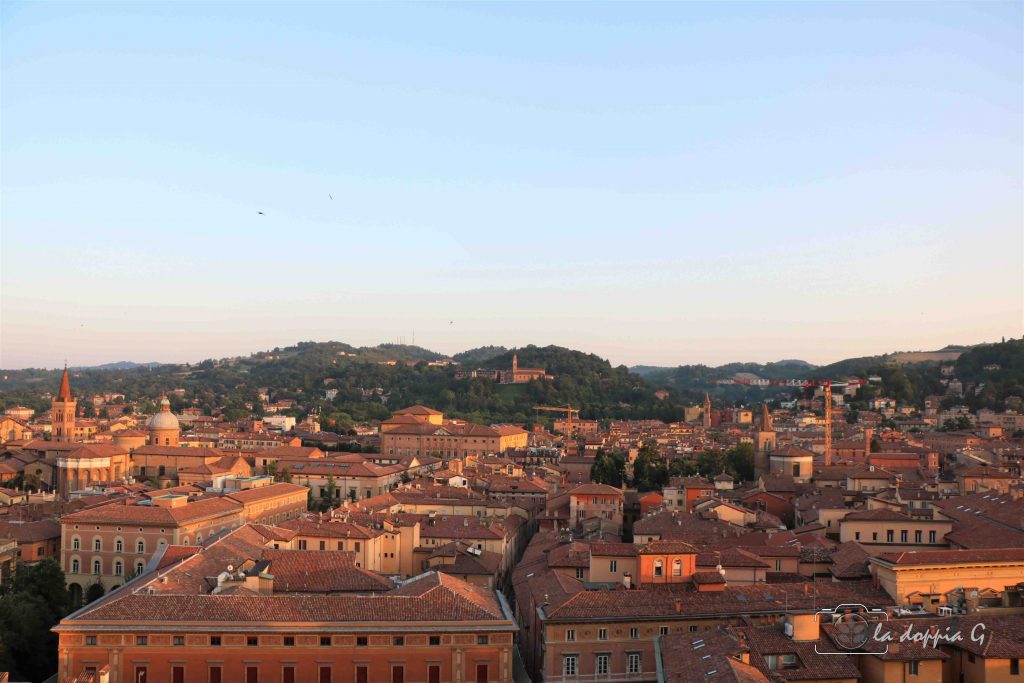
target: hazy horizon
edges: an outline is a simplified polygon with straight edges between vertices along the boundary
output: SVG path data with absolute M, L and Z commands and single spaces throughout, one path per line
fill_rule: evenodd
M 444 354 L 485 345 L 554 344 L 598 354 L 617 364 L 675 365 L 798 358 L 820 365 L 849 357 L 1020 337 L 1024 325 L 1024 3 L 382 3 L 0 3 L 0 272 L 0 368 L 84 366 L 124 360 L 182 362 L 240 355 L 306 340 L 338 340 L 362 347 L 402 337 Z
M 382 344 L 402 344 L 424 348 L 425 350 L 449 356 L 484 346 L 504 346 L 510 350 L 531 345 L 528 343 L 515 347 L 498 343 L 484 344 L 477 346 L 448 350 L 437 349 L 410 341 L 386 341 L 375 343 L 357 344 L 341 339 L 301 340 L 243 352 L 197 358 L 175 360 L 130 358 L 121 358 L 85 363 L 68 363 L 69 367 L 77 369 L 89 369 L 108 364 L 127 362 L 143 365 L 148 363 L 171 364 L 197 364 L 206 360 L 218 360 L 230 358 L 244 358 L 256 353 L 263 353 L 271 351 L 275 348 L 288 348 L 304 342 L 327 343 L 334 342 L 345 343 L 357 348 L 372 348 Z M 931 352 L 938 351 L 947 346 L 974 346 L 987 343 L 994 343 L 1000 340 L 988 340 L 963 344 L 952 342 L 936 348 L 922 349 L 905 348 L 889 349 L 875 353 L 864 353 L 818 361 L 793 356 L 765 359 L 755 359 L 740 357 L 728 361 L 711 363 L 699 360 L 685 360 L 670 363 L 622 362 L 592 349 L 567 347 L 583 353 L 592 353 L 606 359 L 614 366 L 625 365 L 630 367 L 639 366 L 675 367 L 685 365 L 704 365 L 715 367 L 729 363 L 754 363 L 765 364 L 783 361 L 804 361 L 816 366 L 823 366 L 849 358 L 884 355 L 891 353 Z M 35 369 L 52 371 L 63 368 L 62 364 L 50 367 L 33 366 L 11 367 L 0 366 L 0 370 L 14 371 Z M 540 348 L 549 344 L 532 344 Z

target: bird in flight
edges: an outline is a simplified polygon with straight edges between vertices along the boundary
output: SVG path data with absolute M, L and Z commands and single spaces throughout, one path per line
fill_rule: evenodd
M 332 201 L 333 200 L 333 196 L 329 193 L 329 197 Z
M 261 215 L 265 215 L 265 213 L 261 211 L 258 211 L 258 214 Z
M 454 322 L 455 321 L 450 321 L 449 323 L 451 326 Z

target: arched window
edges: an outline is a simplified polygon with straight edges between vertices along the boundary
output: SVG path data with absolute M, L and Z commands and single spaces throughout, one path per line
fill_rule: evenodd
M 144 563 L 140 561 L 136 563 L 136 567 L 135 571 L 136 575 L 141 575 L 144 569 Z
M 654 561 L 654 577 L 663 577 L 663 562 L 660 558 Z
M 117 560 L 114 565 L 114 576 L 122 576 L 123 572 L 123 564 L 121 560 Z
M 679 559 L 674 559 L 672 565 L 672 577 L 682 577 L 682 561 Z
M 102 550 L 102 540 L 99 538 L 94 538 L 94 551 L 98 552 Z
M 123 540 L 119 538 L 115 540 L 115 551 L 118 552 L 123 552 Z
M 197 545 L 201 544 L 202 539 L 202 535 L 201 533 L 197 533 L 196 539 L 196 543 Z
M 93 559 L 93 575 L 101 575 L 101 561 L 98 559 Z
M 71 574 L 78 574 L 80 570 L 80 561 L 77 559 L 73 559 L 71 563 Z
M 79 537 L 75 536 L 72 540 L 72 549 L 78 551 L 76 550 L 80 550 L 81 543 Z
M 137 542 L 137 553 L 144 553 L 145 551 L 145 544 L 144 540 L 140 539 Z

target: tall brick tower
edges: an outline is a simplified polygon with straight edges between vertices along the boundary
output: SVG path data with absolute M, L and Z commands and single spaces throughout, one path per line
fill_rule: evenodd
M 706 393 L 705 397 L 703 415 L 703 427 L 706 429 L 710 429 L 712 425 L 711 408 L 711 400 L 709 394 Z
M 74 440 L 74 432 L 76 408 L 76 401 L 71 394 L 68 370 L 65 366 L 57 396 L 51 401 L 51 411 L 52 437 L 55 442 L 69 443 Z

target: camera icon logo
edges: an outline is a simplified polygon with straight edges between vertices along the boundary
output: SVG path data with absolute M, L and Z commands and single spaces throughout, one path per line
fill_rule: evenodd
M 820 610 L 815 616 L 821 625 L 830 627 L 827 632 L 831 639 L 821 639 L 815 643 L 815 651 L 819 654 L 885 654 L 888 650 L 888 641 L 879 637 L 882 633 L 882 624 L 888 621 L 888 615 L 885 610 L 868 608 L 862 604 L 842 604 L 835 608 Z

